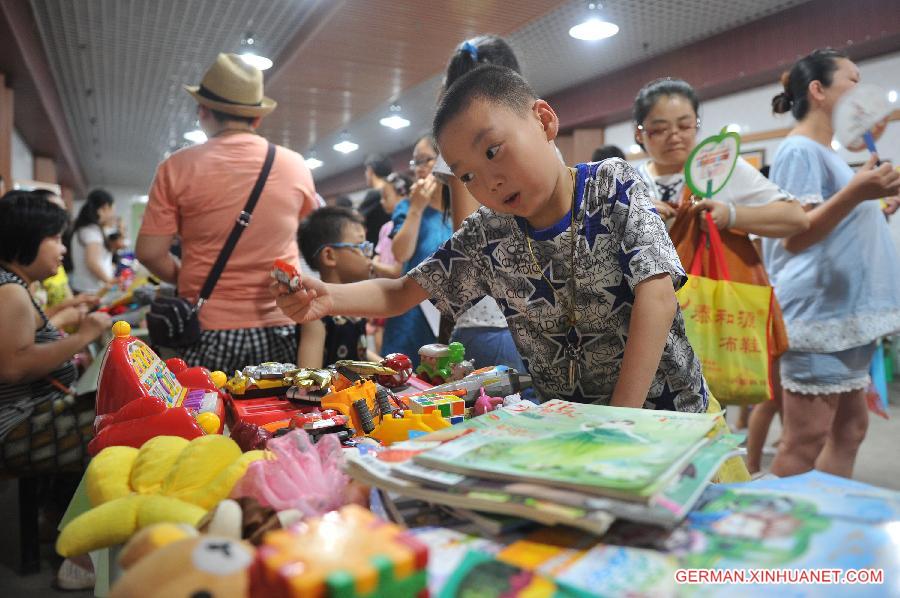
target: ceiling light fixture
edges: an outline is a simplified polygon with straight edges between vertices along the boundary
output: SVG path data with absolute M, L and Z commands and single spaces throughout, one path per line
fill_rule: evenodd
M 314 154 L 312 154 L 304 160 L 307 167 L 311 170 L 315 170 L 323 165 L 322 161 L 316 158 Z
M 409 120 L 404 118 L 399 114 L 401 109 L 399 105 L 393 103 L 390 108 L 391 115 L 383 118 L 379 121 L 381 125 L 395 130 L 407 127 L 411 124 Z
M 204 131 L 198 129 L 186 132 L 183 136 L 185 139 L 195 144 L 199 144 L 203 143 L 207 141 L 207 136 Z
M 838 139 L 833 139 L 831 142 L 831 146 L 833 150 L 837 151 L 841 149 L 841 144 L 836 140 Z
M 341 133 L 339 142 L 333 145 L 333 150 L 346 154 L 351 153 L 359 148 L 359 145 L 351 141 L 348 131 L 345 131 Z
M 629 154 L 638 154 L 643 152 L 643 149 L 637 144 L 631 144 L 628 149 Z
M 569 35 L 576 39 L 586 41 L 595 41 L 611 37 L 618 33 L 619 27 L 613 23 L 605 20 L 599 15 L 599 11 L 603 6 L 598 2 L 588 2 L 587 7 L 590 16 L 584 21 L 574 26 L 569 29 Z
M 248 33 L 241 41 L 240 46 L 241 50 L 239 55 L 244 62 L 262 71 L 267 70 L 273 66 L 272 60 L 259 54 L 256 50 L 256 41 L 252 34 Z
M 727 125 L 726 130 L 727 132 L 731 132 L 735 133 L 740 134 L 742 130 L 742 127 L 738 124 L 734 123 L 730 123 L 732 124 Z
M 896 102 L 898 98 L 898 92 L 895 90 L 890 90 L 887 95 L 889 103 L 896 103 Z

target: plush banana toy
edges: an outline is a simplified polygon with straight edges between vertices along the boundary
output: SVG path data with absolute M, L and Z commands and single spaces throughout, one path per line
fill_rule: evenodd
M 137 531 L 156 523 L 184 523 L 194 527 L 218 502 L 227 497 L 250 463 L 264 457 L 264 451 L 251 451 L 243 454 L 235 441 L 220 435 L 207 435 L 192 440 L 171 436 L 158 436 L 148 441 L 139 449 L 123 446 L 115 446 L 104 449 L 91 460 L 86 473 L 87 493 L 93 508 L 73 520 L 62 530 L 56 545 L 57 552 L 65 558 L 126 542 Z

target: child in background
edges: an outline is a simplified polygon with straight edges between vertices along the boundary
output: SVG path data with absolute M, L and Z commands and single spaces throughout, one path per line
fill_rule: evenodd
M 674 293 L 687 279 L 662 222 L 653 210 L 648 192 L 637 173 L 621 159 L 569 169 L 559 162 L 553 143 L 560 125 L 555 112 L 511 69 L 485 65 L 462 76 L 446 91 L 434 120 L 434 131 L 442 154 L 453 172 L 483 206 L 433 255 L 400 279 L 378 279 L 347 285 L 305 280 L 302 289 L 293 294 L 277 283 L 271 287 L 283 312 L 298 322 L 311 322 L 330 313 L 376 316 L 402 313 L 429 297 L 445 314 L 456 316 L 486 295 L 497 298 L 541 398 L 695 412 L 706 412 L 709 399 L 700 364 L 687 339 Z
M 393 220 L 388 220 L 379 231 L 373 262 L 374 277 L 396 278 L 402 274 L 403 264 L 396 259 L 393 253 L 393 241 L 391 236 L 394 226 Z M 393 172 L 375 184 L 381 195 L 381 207 L 388 215 L 392 215 L 395 207 L 404 199 L 408 197 L 412 182 L 408 177 L 399 173 Z M 386 318 L 372 318 L 368 324 L 368 334 L 373 340 L 373 347 L 376 353 L 382 353 L 383 337 L 386 322 Z
M 391 236 L 394 226 L 393 220 L 389 220 L 381 228 L 378 235 L 378 241 L 375 247 L 375 257 L 373 261 L 375 276 L 380 277 L 397 278 L 402 272 L 403 264 L 396 259 L 393 253 L 393 241 Z M 384 180 L 380 182 L 381 206 L 387 214 L 392 215 L 396 206 L 402 201 L 408 197 L 412 182 L 408 177 L 399 173 L 391 173 Z
M 299 242 L 302 255 L 310 267 L 318 272 L 323 282 L 336 285 L 341 285 L 369 279 L 372 273 L 372 244 L 366 240 L 366 231 L 363 217 L 354 210 L 340 207 L 326 206 L 315 211 L 300 225 Z M 301 327 L 297 363 L 300 367 L 319 368 L 344 359 L 356 360 L 381 359 L 367 351 L 366 324 L 365 318 L 329 315 L 303 323 Z
M 429 134 L 419 139 L 414 147 L 412 164 L 416 179 L 409 191 L 409 195 L 396 205 L 391 216 L 394 225 L 390 236 L 392 240 L 392 252 L 396 260 L 402 263 L 402 273 L 406 273 L 435 252 L 452 234 L 449 216 L 443 203 L 442 184 L 430 173 L 438 152 L 434 141 Z M 422 308 L 414 305 L 411 309 L 388 319 L 385 325 L 382 349 L 385 354 L 399 352 L 409 356 L 414 367 L 418 366 L 419 358 L 418 353 L 419 347 L 436 342 L 438 338 Z

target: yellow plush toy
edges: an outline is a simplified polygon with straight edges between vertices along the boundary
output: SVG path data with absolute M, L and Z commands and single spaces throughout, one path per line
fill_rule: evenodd
M 242 454 L 234 440 L 220 435 L 207 435 L 188 441 L 180 437 L 162 436 L 149 440 L 139 449 L 121 446 L 108 447 L 96 455 L 88 466 L 85 479 L 87 492 L 93 508 L 70 522 L 61 532 L 56 547 L 59 554 L 65 557 L 75 556 L 124 542 L 137 531 L 152 524 L 164 522 L 196 525 L 209 509 L 226 497 L 251 462 L 264 456 L 264 451 L 252 451 Z

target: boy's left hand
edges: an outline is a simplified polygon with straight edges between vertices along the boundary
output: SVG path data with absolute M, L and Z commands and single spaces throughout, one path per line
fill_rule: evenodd
M 709 212 L 716 226 L 720 230 L 724 230 L 728 228 L 730 213 L 728 205 L 723 202 L 708 199 L 704 199 L 695 203 L 691 208 L 692 213 L 700 217 L 700 225 L 702 230 L 706 231 L 708 227 L 705 217 L 703 217 L 703 212 Z

